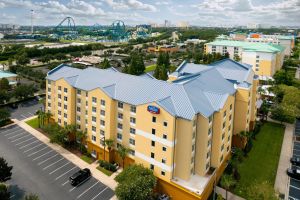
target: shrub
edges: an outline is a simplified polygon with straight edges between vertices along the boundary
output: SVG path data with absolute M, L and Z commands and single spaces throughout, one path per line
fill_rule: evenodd
M 100 167 L 102 167 L 107 170 L 114 172 L 118 171 L 117 170 L 117 169 L 115 165 L 103 160 L 100 160 L 99 163 Z

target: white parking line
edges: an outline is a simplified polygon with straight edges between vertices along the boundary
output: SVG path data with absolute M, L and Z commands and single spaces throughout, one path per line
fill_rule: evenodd
M 33 139 L 35 139 L 35 137 L 33 137 L 31 138 L 16 144 L 16 146 L 17 146 L 25 142 L 29 141 Z
M 39 144 L 23 152 L 24 153 L 25 153 L 38 147 L 44 144 L 42 143 Z
M 40 165 L 55 157 L 59 154 L 56 154 L 52 156 L 43 161 L 38 163 L 38 165 Z
M 5 136 L 9 136 L 10 135 L 23 129 L 19 129 L 17 130 L 16 130 L 10 133 L 6 134 L 5 135 Z
M 43 168 L 43 170 L 45 170 L 50 167 L 64 159 L 65 158 L 62 158 L 57 161 Z
M 290 185 L 290 187 L 292 187 L 298 190 L 300 190 L 300 188 L 296 187 L 297 186 Z
M 31 145 L 32 144 L 39 142 L 39 140 L 36 140 L 32 142 L 21 147 L 18 149 L 22 149 L 26 147 Z
M 0 132 L 1 134 L 6 133 L 9 131 L 11 131 L 17 128 L 18 129 L 20 129 L 20 127 L 16 126 L 12 128 L 7 128 L 7 130 L 5 130 L 2 132 Z
M 107 187 L 105 188 L 99 193 L 97 195 L 90 200 L 93 200 L 99 196 L 101 194 L 107 189 L 109 188 Z
M 29 112 L 27 113 L 31 116 L 33 116 L 35 115 Z
M 100 182 L 98 180 L 97 182 L 87 189 L 82 193 L 81 194 L 77 196 L 77 200 L 78 199 L 88 191 Z
M 54 150 L 50 150 L 50 151 L 39 156 L 33 159 L 33 161 L 38 159 L 44 156 L 53 151 Z
M 77 186 L 73 187 L 73 188 L 68 191 L 71 192 L 78 187 L 75 187 Z
M 35 154 L 49 147 L 47 146 L 39 150 L 28 155 L 28 157 L 30 157 Z
M 57 180 L 65 175 L 69 172 L 75 169 L 76 168 L 78 167 L 76 166 L 66 172 L 55 178 L 55 180 Z
M 60 167 L 49 173 L 49 175 L 53 174 L 54 173 L 60 169 L 68 165 L 69 164 L 71 163 L 69 162 L 67 162 L 67 163 Z
M 66 183 L 60 184 L 63 186 L 67 184 L 68 182 L 69 184 L 69 180 L 65 182 Z
M 11 141 L 12 143 L 17 141 L 26 137 L 31 136 L 29 133 L 28 135 L 26 135 Z
M 12 199 L 15 195 L 12 195 L 8 198 Z
M 12 139 L 16 137 L 24 134 L 26 132 L 22 132 L 22 133 L 9 137 L 8 139 Z
M 23 119 L 23 118 L 26 119 L 28 117 L 21 114 L 22 118 L 21 119 Z

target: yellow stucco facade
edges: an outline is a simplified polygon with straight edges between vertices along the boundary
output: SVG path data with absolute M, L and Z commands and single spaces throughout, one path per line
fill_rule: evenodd
M 120 162 L 120 159 L 115 151 L 120 144 L 130 149 L 125 164 L 137 163 L 153 170 L 154 174 L 158 179 L 158 191 L 169 194 L 173 200 L 192 199 L 207 199 L 211 193 L 216 180 L 218 180 L 225 169 L 227 161 L 230 156 L 232 136 L 243 130 L 249 130 L 251 120 L 255 122 L 256 109 L 255 105 L 257 84 L 253 84 L 251 89 L 238 88 L 234 95 L 228 96 L 222 108 L 207 118 L 199 113 L 194 116 L 193 120 L 184 119 L 173 115 L 161 106 L 155 102 L 139 105 L 133 105 L 113 99 L 104 91 L 99 88 L 87 91 L 74 88 L 64 78 L 54 81 L 47 80 L 46 110 L 52 113 L 54 120 L 62 126 L 69 124 L 76 124 L 78 129 L 87 132 L 87 148 L 96 159 L 104 159 L 112 161 Z M 104 148 L 103 141 L 106 139 L 114 139 L 114 148 L 110 154 Z M 153 106 L 158 109 L 159 113 L 148 112 L 148 106 Z

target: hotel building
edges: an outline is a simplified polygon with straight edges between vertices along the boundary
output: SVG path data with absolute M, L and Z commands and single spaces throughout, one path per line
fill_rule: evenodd
M 171 74 L 168 82 L 157 80 L 150 76 L 136 76 L 120 73 L 112 68 L 104 70 L 91 67 L 84 69 L 76 69 L 63 64 L 50 71 L 47 76 L 46 110 L 52 113 L 55 121 L 62 126 L 69 124 L 76 124 L 77 128 L 87 132 L 86 144 L 88 149 L 95 158 L 104 159 L 104 139 L 114 139 L 115 145 L 111 154 L 105 149 L 107 159 L 122 163 L 115 150 L 122 144 L 131 150 L 125 160 L 126 164 L 134 163 L 141 164 L 153 170 L 154 174 L 158 179 L 158 191 L 168 194 L 172 199 L 177 200 L 207 199 L 211 193 L 215 183 L 220 177 L 226 166 L 226 162 L 230 156 L 233 137 L 241 131 L 251 129 L 255 122 L 256 110 L 255 106 L 257 81 L 251 66 L 238 63 L 228 59 L 210 65 L 197 65 L 185 62 L 181 64 L 175 72 Z
M 253 70 L 254 70 L 255 74 L 259 75 L 259 80 L 267 80 L 271 78 L 275 73 L 277 71 L 281 69 L 283 64 L 284 58 L 284 47 L 280 45 L 271 44 L 263 43 L 257 43 L 240 41 L 224 40 L 216 40 L 216 41 L 205 44 L 204 49 L 206 53 L 219 53 L 223 55 L 227 52 L 232 60 L 236 55 L 240 58 L 242 63 L 245 63 L 251 65 Z

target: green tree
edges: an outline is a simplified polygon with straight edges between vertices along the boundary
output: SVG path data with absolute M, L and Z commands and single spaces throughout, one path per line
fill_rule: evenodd
M 12 166 L 8 166 L 8 164 L 6 160 L 4 158 L 0 157 L 0 182 L 4 182 L 11 179 L 12 172 L 11 172 L 13 168 Z
M 20 85 L 15 88 L 14 95 L 18 100 L 22 100 L 34 95 L 34 87 L 33 85 L 29 85 L 24 84 Z
M 282 84 L 284 84 L 290 86 L 293 84 L 293 77 L 288 74 L 285 70 L 280 70 L 276 72 L 273 77 L 275 81 L 275 82 L 277 85 Z
M 116 189 L 116 194 L 119 200 L 146 200 L 150 199 L 153 194 L 153 188 L 155 187 L 156 183 L 156 178 L 151 170 L 143 167 L 142 165 L 131 165 L 126 168 L 119 174 L 116 176 L 115 180 L 119 183 Z
M 109 60 L 107 58 L 103 58 L 105 59 L 101 62 L 100 66 L 102 69 L 106 69 L 111 67 Z
M 0 81 L 0 90 L 9 90 L 10 88 L 10 87 L 8 79 L 4 78 L 3 77 Z
M 117 151 L 122 160 L 122 164 L 123 168 L 125 167 L 124 163 L 127 153 L 128 155 L 129 149 L 125 147 L 122 145 L 121 144 L 118 148 L 118 151 Z
M 105 144 L 105 147 L 106 145 L 109 152 L 109 160 L 111 156 L 110 155 L 111 150 L 114 144 L 114 140 L 112 139 L 106 139 L 104 140 Z M 104 155 L 104 159 L 105 161 L 105 157 Z M 105 153 L 105 150 L 104 151 Z
M 0 122 L 3 122 L 9 119 L 10 117 L 10 112 L 6 109 L 2 109 L 4 108 L 0 109 Z
M 126 73 L 134 75 L 140 75 L 144 73 L 145 69 L 145 67 L 142 55 L 138 53 L 133 53 L 131 56 L 131 60 L 128 67 L 128 70 L 126 70 Z
M 11 96 L 7 91 L 1 90 L 0 91 L 0 104 L 3 104 L 9 102 L 9 101 L 11 97 Z
M 24 199 L 25 200 L 39 200 L 39 197 L 35 194 L 28 194 L 30 195 L 26 195 Z
M 221 177 L 220 185 L 221 183 L 221 187 L 223 187 L 226 191 L 226 200 L 227 200 L 228 192 L 228 190 L 236 184 L 236 182 L 231 175 L 225 174 Z
M 241 59 L 238 54 L 235 54 L 233 59 L 238 62 L 241 60 Z
M 6 185 L 2 183 L 0 183 L 0 199 L 3 200 L 10 200 L 10 191 L 9 193 L 8 189 L 7 185 Z
M 80 130 L 78 131 L 76 131 L 76 136 L 75 134 L 76 140 L 76 141 L 79 145 L 79 148 L 81 152 L 83 148 L 83 146 L 84 139 L 86 139 L 86 137 L 87 133 Z
M 24 54 L 18 55 L 16 57 L 16 63 L 19 65 L 25 65 L 30 63 L 30 59 L 28 57 L 26 53 L 22 53 Z

